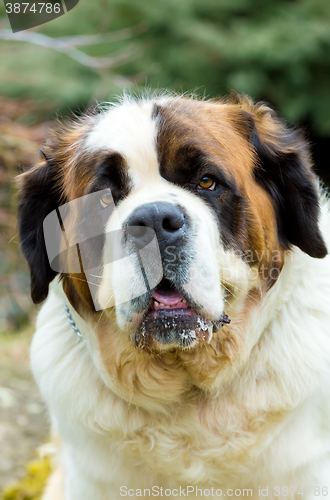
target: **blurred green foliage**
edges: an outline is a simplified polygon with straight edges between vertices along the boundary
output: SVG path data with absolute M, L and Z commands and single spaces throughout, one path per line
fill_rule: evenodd
M 15 176 L 22 170 L 32 165 L 37 155 L 38 145 L 44 142 L 47 130 L 46 125 L 30 126 L 25 126 L 20 123 L 24 118 L 33 116 L 35 106 L 32 101 L 13 100 L 8 98 L 0 97 L 0 334 L 5 331 L 18 329 L 24 325 L 33 311 L 32 305 L 29 295 L 29 277 L 26 264 L 19 250 L 16 222 L 16 191 L 14 183 Z
M 132 27 L 132 36 L 77 48 L 92 57 L 115 57 L 117 62 L 110 68 L 94 68 L 83 65 L 65 54 L 29 43 L 10 41 L 0 41 L 2 57 L 1 61 L 0 94 L 18 98 L 33 98 L 43 104 L 43 112 L 52 115 L 57 108 L 65 114 L 69 109 L 83 108 L 95 100 L 109 100 L 125 86 L 137 90 L 145 84 L 153 88 L 169 88 L 181 92 L 193 90 L 209 96 L 225 94 L 233 90 L 250 94 L 253 98 L 267 100 L 288 120 L 295 123 L 309 123 L 316 135 L 330 135 L 330 2 L 325 0 L 80 0 L 79 4 L 64 16 L 26 33 L 38 32 L 53 38 L 114 32 Z M 1 4 L 0 14 L 2 28 L 10 28 Z

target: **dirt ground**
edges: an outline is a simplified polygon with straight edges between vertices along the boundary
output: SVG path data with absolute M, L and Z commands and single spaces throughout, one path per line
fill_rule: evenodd
M 49 428 L 44 405 L 40 398 L 38 390 L 32 376 L 29 366 L 29 346 L 31 339 L 31 331 L 25 331 L 21 333 L 0 334 L 0 492 L 7 486 L 24 476 L 26 463 L 36 457 L 36 450 L 47 438 Z

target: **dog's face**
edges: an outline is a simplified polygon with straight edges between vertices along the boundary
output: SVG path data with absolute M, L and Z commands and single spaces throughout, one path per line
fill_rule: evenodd
M 286 129 L 270 109 L 263 105 L 253 105 L 247 98 L 218 103 L 167 97 L 140 101 L 129 100 L 97 115 L 87 116 L 56 130 L 44 150 L 44 156 L 35 168 L 21 176 L 19 215 L 22 247 L 31 269 L 32 298 L 38 303 L 47 296 L 49 283 L 57 274 L 49 265 L 42 233 L 43 219 L 59 206 L 89 194 L 99 193 L 91 220 L 102 236 L 97 245 L 101 251 L 93 252 L 93 239 L 85 252 L 93 262 L 90 266 L 99 273 L 62 273 L 63 287 L 72 306 L 83 316 L 105 325 L 115 321 L 117 340 L 122 349 L 147 353 L 180 351 L 182 359 L 195 351 L 218 341 L 222 353 L 235 342 L 235 325 L 248 320 L 249 309 L 257 306 L 276 282 L 284 264 L 286 253 L 294 244 L 313 257 L 320 258 L 326 256 L 326 248 L 318 228 L 318 200 L 315 177 L 310 168 L 308 151 L 304 142 L 296 133 Z M 141 254 L 130 249 L 144 249 L 154 236 L 157 242 L 155 249 L 141 263 Z M 92 276 L 97 286 L 93 301 L 87 282 Z M 122 254 L 114 260 L 113 234 Z M 75 235 L 80 229 L 75 220 L 67 222 Z M 73 255 L 69 250 L 64 256 L 69 262 Z M 103 312 L 95 312 L 95 300 Z M 146 287 L 141 294 L 141 275 Z M 228 325 L 226 315 L 233 321 Z

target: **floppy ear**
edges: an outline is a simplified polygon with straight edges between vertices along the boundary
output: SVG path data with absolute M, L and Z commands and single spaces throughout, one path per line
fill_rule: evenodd
M 295 245 L 312 257 L 321 258 L 327 256 L 327 249 L 318 225 L 319 211 L 319 201 L 317 176 L 312 172 L 310 155 L 307 143 L 297 131 L 285 127 L 272 110 L 263 103 L 253 106 L 250 116 L 250 140 L 256 153 L 256 163 L 254 173 L 257 182 L 270 194 L 276 214 L 279 240 L 283 247 L 288 249 L 291 245 Z
M 53 162 L 49 162 L 46 157 L 37 166 L 26 172 L 18 176 L 19 195 L 18 212 L 18 226 L 20 242 L 22 251 L 29 265 L 31 278 L 31 296 L 34 303 L 39 303 L 45 299 L 48 294 L 49 284 L 55 277 L 57 272 L 51 269 L 46 250 L 43 229 L 43 222 L 45 217 L 60 205 L 60 194 L 58 174 L 58 170 Z

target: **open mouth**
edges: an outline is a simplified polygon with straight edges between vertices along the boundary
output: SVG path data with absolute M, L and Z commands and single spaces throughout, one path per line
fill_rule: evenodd
M 169 280 L 163 279 L 153 292 L 151 304 L 147 316 L 148 318 L 175 317 L 182 316 L 187 317 L 197 315 L 197 314 L 190 306 L 180 292 L 176 289 L 174 287 Z
M 217 331 L 222 325 L 230 322 L 227 316 L 223 315 L 218 321 L 212 321 L 204 317 L 195 310 L 193 306 L 169 280 L 164 278 L 154 290 L 152 294 L 151 302 L 142 322 L 137 330 L 131 334 L 131 338 L 135 345 L 149 351 L 172 348 L 184 348 L 191 347 L 200 342 L 209 343 L 212 338 L 213 331 Z

